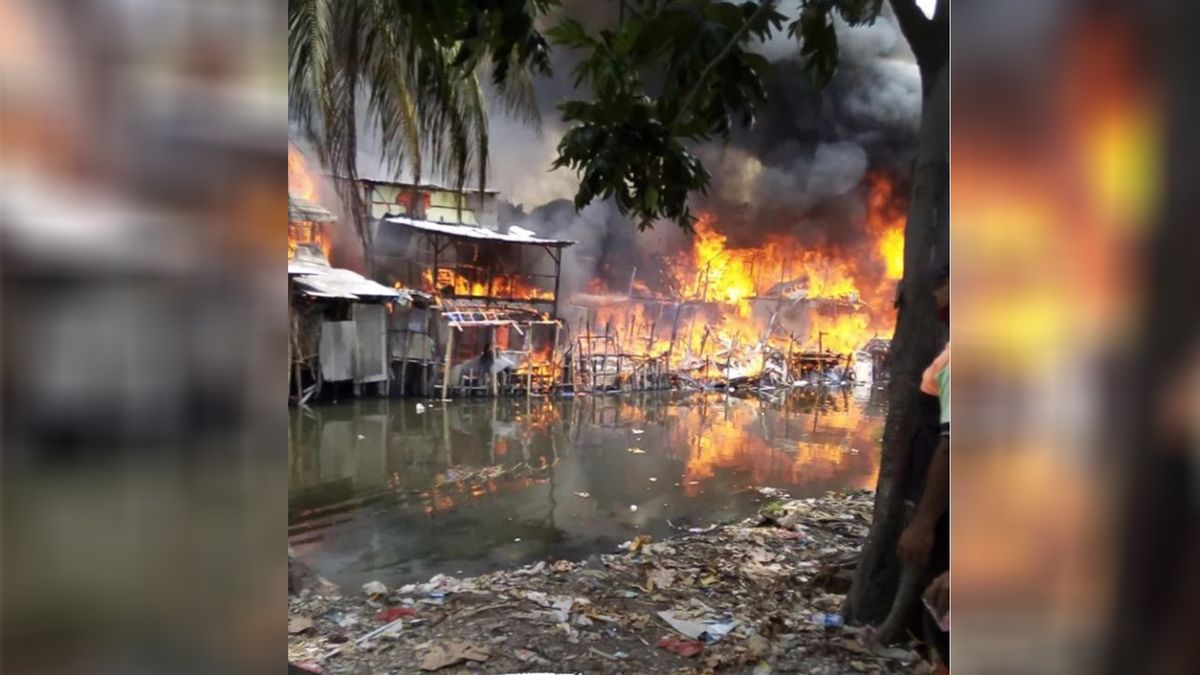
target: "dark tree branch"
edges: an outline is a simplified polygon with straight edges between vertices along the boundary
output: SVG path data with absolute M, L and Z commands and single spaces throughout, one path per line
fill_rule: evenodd
M 928 34 L 932 28 L 932 21 L 927 18 L 915 0 L 889 0 L 898 22 L 900 28 L 918 61 L 922 61 Z M 939 8 L 943 5 L 939 1 Z
M 724 59 L 743 38 L 750 29 L 761 16 L 775 5 L 775 0 L 764 0 L 755 11 L 743 24 L 722 49 L 705 67 L 696 80 L 693 86 L 683 100 L 678 111 L 670 126 L 674 129 L 681 121 L 708 77 L 720 62 Z

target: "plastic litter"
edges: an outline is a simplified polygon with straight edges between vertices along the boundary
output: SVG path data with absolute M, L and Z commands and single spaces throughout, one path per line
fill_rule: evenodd
M 379 621 L 390 622 L 403 617 L 413 617 L 416 613 L 413 608 L 405 606 L 388 607 L 380 612 L 375 616 Z
M 372 581 L 363 584 L 363 592 L 369 597 L 373 597 L 386 596 L 389 592 L 387 587 L 379 581 Z
M 812 614 L 812 622 L 826 628 L 841 628 L 844 624 L 841 614 L 816 612 Z
M 657 647 L 685 657 L 690 657 L 699 654 L 703 649 L 703 644 L 695 640 L 682 639 L 669 635 L 662 636 L 656 645 Z
M 684 618 L 671 611 L 660 611 L 657 615 L 681 634 L 693 640 L 703 640 L 710 643 L 718 642 L 726 636 L 742 622 L 731 617 L 709 618 L 701 620 L 692 620 Z

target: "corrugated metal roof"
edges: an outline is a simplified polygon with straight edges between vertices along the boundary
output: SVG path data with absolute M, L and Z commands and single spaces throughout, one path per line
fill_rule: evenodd
M 328 210 L 316 203 L 298 196 L 288 195 L 288 216 L 289 222 L 301 222 L 306 221 L 320 223 L 336 222 L 336 217 Z
M 307 296 L 353 299 L 366 298 L 409 299 L 397 290 L 372 281 L 353 271 L 339 268 L 324 268 L 304 263 L 289 263 L 289 277 L 295 276 L 294 281 Z
M 415 220 L 405 217 L 397 216 L 383 219 L 387 222 L 402 226 L 427 232 L 463 238 L 527 245 L 562 247 L 574 245 L 575 241 L 567 240 L 545 239 L 526 234 L 527 230 L 519 230 L 515 232 L 503 233 L 479 227 L 438 223 L 422 220 Z

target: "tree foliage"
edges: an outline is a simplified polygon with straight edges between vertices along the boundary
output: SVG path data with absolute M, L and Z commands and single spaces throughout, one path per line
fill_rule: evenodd
M 365 103 L 366 122 L 377 130 L 384 162 L 395 173 L 405 165 L 418 183 L 429 168 L 453 179 L 460 190 L 473 173 L 481 191 L 486 183 L 488 140 L 487 110 L 479 74 L 490 66 L 492 80 L 511 111 L 536 120 L 531 75 L 550 73 L 549 45 L 533 24 L 536 17 L 549 10 L 556 0 L 289 0 L 289 112 L 314 141 L 322 162 L 338 176 L 357 178 L 358 110 Z M 350 203 L 360 237 L 367 246 L 360 197 L 350 181 L 341 185 L 342 197 Z
M 578 209 L 597 198 L 613 198 L 623 214 L 635 218 L 642 229 L 659 219 L 669 219 L 688 229 L 694 220 L 687 203 L 689 192 L 706 190 L 711 176 L 686 144 L 718 137 L 727 139 L 734 124 L 752 126 L 757 108 L 766 98 L 764 82 L 770 62 L 753 48 L 782 29 L 789 18 L 778 11 L 776 0 L 734 2 L 707 0 L 650 1 L 638 3 L 618 26 L 592 34 L 576 21 L 567 18 L 547 33 L 557 44 L 583 53 L 573 75 L 576 86 L 588 86 L 592 98 L 565 101 L 560 107 L 564 120 L 572 125 L 559 144 L 555 167 L 570 167 L 581 176 L 575 204 Z M 800 40 L 806 70 L 816 85 L 823 87 L 833 77 L 837 62 L 837 41 L 832 18 L 834 11 L 852 26 L 871 22 L 879 13 L 882 0 L 806 0 L 788 26 L 788 33 Z
M 710 175 L 687 145 L 712 138 L 728 138 L 734 125 L 750 126 L 766 95 L 764 82 L 770 63 L 753 47 L 784 29 L 799 41 L 806 72 L 818 87 L 828 83 L 836 71 L 838 49 L 834 15 L 855 26 L 875 20 L 883 0 L 803 0 L 797 17 L 778 12 L 778 0 L 628 0 L 619 24 L 595 31 L 572 19 L 562 19 L 543 35 L 536 27 L 558 0 L 289 0 L 289 84 L 292 116 L 314 137 L 324 163 L 341 176 L 356 178 L 358 97 L 364 95 L 368 122 L 377 129 L 385 162 L 392 171 L 406 165 L 418 182 L 428 168 L 453 178 L 461 189 L 473 173 L 481 191 L 486 181 L 489 124 L 479 74 L 488 68 L 511 113 L 537 120 L 531 77 L 550 73 L 549 40 L 581 56 L 572 74 L 577 87 L 590 91 L 590 97 L 564 101 L 559 108 L 568 125 L 552 168 L 568 168 L 578 173 L 581 182 L 574 201 L 577 209 L 599 198 L 612 198 L 622 213 L 647 228 L 659 219 L 669 219 L 688 229 L 693 221 L 687 196 L 708 189 Z

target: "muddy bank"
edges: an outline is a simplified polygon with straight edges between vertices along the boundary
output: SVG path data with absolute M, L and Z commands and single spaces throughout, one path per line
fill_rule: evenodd
M 309 583 L 289 600 L 289 661 L 321 673 L 519 672 L 656 673 L 903 673 L 924 671 L 917 644 L 872 651 L 860 646 L 858 628 L 841 626 L 838 611 L 869 524 L 873 493 L 861 491 L 797 501 L 767 491 L 777 497 L 756 516 L 736 525 L 686 530 L 658 543 L 641 536 L 611 554 L 594 555 L 583 561 L 543 561 L 515 570 L 462 579 L 438 575 L 428 582 L 389 589 L 376 582 L 338 592 L 321 583 Z

